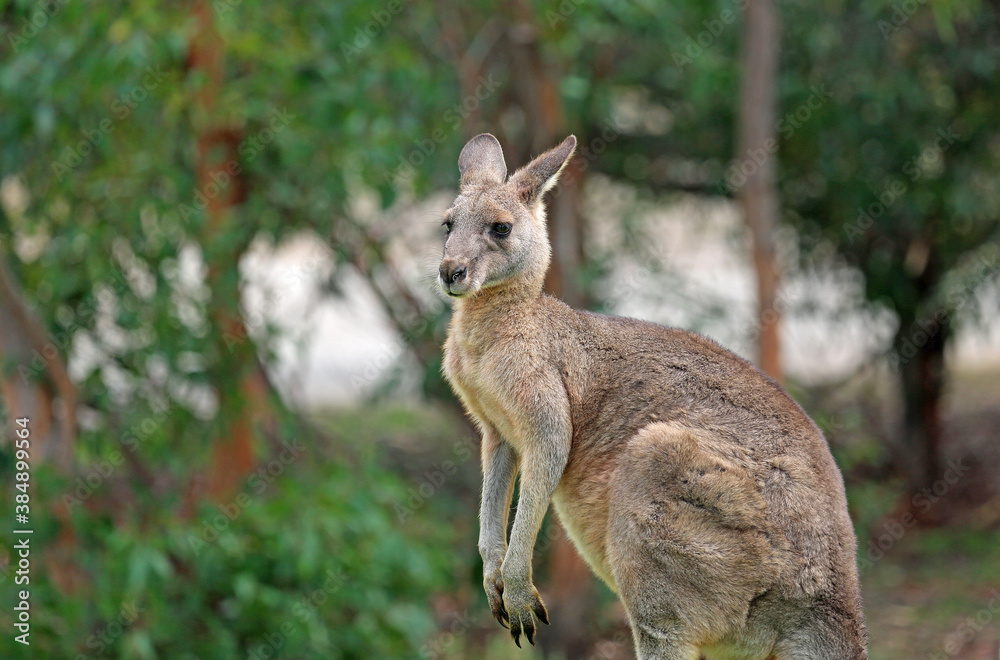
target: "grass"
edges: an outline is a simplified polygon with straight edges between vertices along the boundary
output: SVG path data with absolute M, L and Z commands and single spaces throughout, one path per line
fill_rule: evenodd
M 1000 530 L 911 529 L 904 533 L 885 555 L 864 570 L 861 575 L 870 635 L 872 660 L 910 660 L 916 658 L 997 658 L 1000 641 Z M 980 621 L 970 627 L 966 619 L 978 617 Z

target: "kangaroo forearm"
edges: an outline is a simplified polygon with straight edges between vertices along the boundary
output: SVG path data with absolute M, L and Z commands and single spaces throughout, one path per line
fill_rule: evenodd
M 484 438 L 482 447 L 483 457 L 483 484 L 480 514 L 479 550 L 485 561 L 491 554 L 498 554 L 501 560 L 507 545 L 506 533 L 514 482 L 518 464 L 517 457 L 511 446 L 495 433 L 488 433 Z
M 568 455 L 568 441 L 564 442 L 560 440 L 556 442 L 548 441 L 523 458 L 521 470 L 521 489 L 509 547 L 504 562 L 504 574 L 518 575 L 530 580 L 532 559 L 535 542 L 551 499 L 560 481 Z

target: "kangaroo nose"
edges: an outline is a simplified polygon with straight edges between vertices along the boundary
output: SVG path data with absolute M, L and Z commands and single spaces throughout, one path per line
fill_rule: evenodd
M 453 284 L 463 280 L 467 272 L 466 266 L 452 266 L 452 264 L 446 263 L 442 263 L 439 270 L 440 277 L 446 284 Z

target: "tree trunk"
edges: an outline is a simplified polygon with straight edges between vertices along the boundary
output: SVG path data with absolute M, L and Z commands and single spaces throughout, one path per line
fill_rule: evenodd
M 508 31 L 517 97 L 524 112 L 532 155 L 536 155 L 554 146 L 569 134 L 556 78 L 543 61 L 533 9 L 523 0 L 513 6 L 514 20 Z M 546 650 L 574 651 L 567 657 L 582 657 L 582 651 L 593 636 L 584 632 L 596 614 L 596 604 L 593 597 L 593 577 L 566 534 L 560 532 L 552 542 L 551 553 L 553 570 L 549 584 L 542 587 L 549 596 L 550 611 L 560 612 L 548 634 L 539 636 Z M 549 194 L 548 227 L 553 256 L 544 289 L 572 306 L 581 308 L 586 302 L 580 278 L 582 243 L 582 196 L 583 172 L 578 157 L 569 161 L 555 192 Z
M 24 427 L 17 424 L 17 419 L 28 418 L 30 467 L 34 471 L 43 463 L 51 464 L 64 474 L 71 474 L 75 464 L 74 455 L 77 428 L 76 421 L 77 390 L 67 375 L 60 343 L 64 349 L 70 341 L 69 337 L 57 338 L 47 335 L 45 328 L 25 301 L 20 287 L 0 253 L 0 364 L 9 364 L 13 369 L 0 369 L 0 398 L 6 413 L 6 427 L 0 434 L 0 441 L 17 438 L 16 431 Z M 20 527 L 34 529 L 38 518 L 49 518 L 58 522 L 59 533 L 47 547 L 42 558 L 46 572 L 64 594 L 74 593 L 86 583 L 86 575 L 76 563 L 77 543 L 69 513 L 63 501 L 57 497 L 47 498 L 36 490 L 33 495 L 29 522 Z
M 547 657 L 558 655 L 568 658 L 584 658 L 596 637 L 596 626 L 586 624 L 593 621 L 596 612 L 594 581 L 589 568 L 581 559 L 561 522 L 552 519 L 549 528 L 552 537 L 549 546 L 549 579 L 545 589 L 545 602 L 550 613 L 551 627 L 545 629 L 539 636 L 539 645 Z M 542 540 L 536 547 L 536 552 L 545 550 Z
M 556 145 L 569 134 L 556 78 L 550 72 L 543 59 L 533 12 L 527 4 L 522 1 L 515 4 L 515 21 L 509 29 L 515 83 L 520 104 L 524 112 L 532 155 L 536 155 Z M 549 196 L 548 227 L 552 251 L 552 262 L 545 281 L 545 289 L 573 307 L 582 307 L 587 303 L 580 278 L 583 224 L 581 196 L 584 170 L 579 166 L 578 157 L 571 160 L 564 171 L 556 191 Z
M 738 190 L 738 198 L 751 235 L 753 260 L 757 280 L 759 333 L 758 340 L 758 364 L 763 371 L 779 382 L 783 380 L 780 338 L 780 312 L 776 297 L 780 274 L 774 242 L 774 232 L 778 219 L 778 205 L 776 188 L 776 84 L 778 64 L 779 38 L 778 20 L 773 0 L 754 0 L 747 5 L 743 26 L 743 68 L 740 91 L 738 147 L 734 172 L 736 178 L 745 180 Z
M 923 328 L 917 323 L 902 324 L 894 342 L 899 360 L 899 374 L 903 403 L 901 442 L 897 446 L 896 463 L 905 474 L 908 484 L 907 501 L 912 504 L 914 495 L 931 486 L 941 477 L 941 455 L 942 435 L 941 402 L 944 386 L 944 351 L 948 334 L 947 327 Z M 942 507 L 928 509 L 924 507 L 912 511 L 925 524 L 933 524 L 942 521 Z
M 553 253 L 552 265 L 547 275 L 546 286 L 548 290 L 571 306 L 577 308 L 585 307 L 589 302 L 581 280 L 582 259 L 584 251 L 582 242 L 583 236 L 582 195 L 584 172 L 578 156 L 570 160 L 563 172 L 557 188 L 550 198 L 550 210 L 548 216 L 549 230 Z
M 197 183 L 199 191 L 218 190 L 216 195 L 207 195 L 206 220 L 203 243 L 208 269 L 208 284 L 212 294 L 210 305 L 219 362 L 213 370 L 212 383 L 220 398 L 220 416 L 223 422 L 222 432 L 213 445 L 206 486 L 209 497 L 217 501 L 224 500 L 232 495 L 256 466 L 255 422 L 271 422 L 270 388 L 260 368 L 255 346 L 241 317 L 239 280 L 230 275 L 238 270 L 241 246 L 218 242 L 232 240 L 225 229 L 231 215 L 230 209 L 241 201 L 245 194 L 241 177 L 226 172 L 228 162 L 239 162 L 240 132 L 219 119 L 217 99 L 223 84 L 223 43 L 215 27 L 213 6 L 206 0 L 195 5 L 196 29 L 190 45 L 189 62 L 191 71 L 202 73 L 206 77 L 195 101 L 205 124 L 194 127 L 197 134 Z M 186 509 L 190 510 L 199 489 L 190 490 Z M 228 180 L 228 184 L 220 186 L 215 182 Z
M 916 495 L 924 492 L 925 501 L 936 503 L 941 492 L 927 498 L 926 489 L 932 487 L 942 474 L 940 461 L 943 427 L 941 413 L 941 402 L 944 386 L 944 350 L 951 333 L 950 316 L 931 304 L 941 282 L 941 269 L 932 240 L 916 237 L 907 251 L 902 267 L 911 278 L 914 289 L 905 307 L 896 307 L 901 321 L 893 344 L 902 398 L 902 415 L 900 439 L 895 445 L 894 463 L 907 479 L 908 491 L 901 506 L 910 511 L 924 524 L 936 524 L 942 521 L 943 507 L 939 505 L 928 509 Z M 925 254 L 923 259 L 911 259 L 911 254 Z
M 76 388 L 67 375 L 62 352 L 54 339 L 49 338 L 42 324 L 27 304 L 13 275 L 0 254 L 0 362 L 9 365 L 10 369 L 0 369 L 0 393 L 7 416 L 7 432 L 0 437 L 13 438 L 16 418 L 29 418 L 31 466 L 36 467 L 42 462 L 50 462 L 66 473 L 71 470 L 76 433 Z M 57 343 L 68 344 L 70 337 Z

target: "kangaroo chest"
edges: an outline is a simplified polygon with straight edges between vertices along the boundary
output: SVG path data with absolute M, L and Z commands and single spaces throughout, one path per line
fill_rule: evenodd
M 507 437 L 514 433 L 514 426 L 507 401 L 501 396 L 500 387 L 495 383 L 496 374 L 492 373 L 484 363 L 487 359 L 485 355 L 465 350 L 455 342 L 449 341 L 444 355 L 444 370 L 446 377 L 470 414 L 478 423 L 493 426 L 512 443 L 514 439 Z
M 534 388 L 531 376 L 533 363 L 518 341 L 480 351 L 474 346 L 464 345 L 460 340 L 450 337 L 445 347 L 444 366 L 445 375 L 472 417 L 482 425 L 487 425 L 496 429 L 518 454 L 522 454 L 527 435 L 534 422 L 526 405 L 526 400 Z

